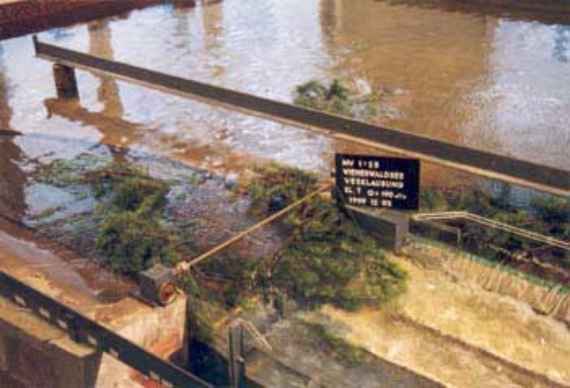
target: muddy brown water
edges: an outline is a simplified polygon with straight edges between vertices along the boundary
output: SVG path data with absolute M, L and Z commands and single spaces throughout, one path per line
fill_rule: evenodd
M 570 17 L 537 14 L 499 13 L 494 10 L 453 8 L 439 3 L 421 7 L 407 1 L 289 0 L 226 0 L 212 4 L 183 8 L 165 4 L 85 24 L 49 30 L 39 35 L 41 39 L 61 46 L 282 101 L 292 102 L 294 86 L 312 79 L 330 81 L 335 78 L 346 79 L 360 91 L 380 91 L 383 97 L 378 123 L 569 170 L 570 166 Z M 34 58 L 31 36 L 0 41 L 0 129 L 21 132 L 21 136 L 0 133 L 0 210 L 16 220 L 56 199 L 37 195 L 29 175 L 39 165 L 58 158 L 72 158 L 102 143 L 170 157 L 228 173 L 240 171 L 250 160 L 269 159 L 326 173 L 335 151 L 362 151 L 318 134 L 232 112 L 79 70 L 80 102 L 56 101 L 50 63 Z M 462 183 L 465 177 L 428 169 L 423 183 Z M 109 147 L 109 154 L 115 155 L 116 148 Z
M 294 86 L 311 79 L 347 78 L 362 90 L 384 91 L 385 96 L 379 123 L 566 169 L 570 167 L 570 114 L 570 21 L 553 23 L 544 15 L 526 15 L 460 11 L 443 6 L 420 7 L 404 2 L 323 0 L 253 1 L 225 0 L 211 5 L 179 8 L 172 5 L 155 6 L 119 17 L 43 32 L 41 39 L 85 52 L 284 101 L 291 101 Z M 100 142 L 144 149 L 178 158 L 232 168 L 241 155 L 268 158 L 310 169 L 327 169 L 334 150 L 347 147 L 320 135 L 220 109 L 90 73 L 79 72 L 81 103 L 71 106 L 55 101 L 50 63 L 34 58 L 30 36 L 1 42 L 0 118 L 3 128 L 19 131 L 25 135 L 13 138 L 5 136 L 0 140 L 3 192 L 9 185 L 12 193 L 1 194 L 18 209 L 26 204 L 23 176 L 31 160 L 46 161 L 53 158 L 70 157 Z

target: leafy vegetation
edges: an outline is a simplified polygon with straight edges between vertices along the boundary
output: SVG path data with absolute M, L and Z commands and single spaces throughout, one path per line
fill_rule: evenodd
M 550 196 L 548 197 L 539 197 L 534 199 L 532 203 L 532 207 L 538 216 L 545 225 L 545 229 L 550 233 L 563 239 L 570 239 L 570 198 L 559 198 Z
M 329 303 L 348 309 L 355 309 L 366 304 L 379 305 L 405 291 L 406 274 L 395 264 L 389 261 L 373 239 L 368 236 L 345 214 L 328 199 L 317 198 L 299 207 L 282 220 L 278 229 L 285 237 L 282 246 L 275 255 L 258 260 L 236 257 L 234 253 L 225 253 L 211 258 L 186 276 L 180 279 L 181 287 L 194 297 L 206 300 L 215 292 L 226 307 L 236 306 L 244 299 L 260 292 L 276 296 L 275 300 L 286 296 L 294 299 L 308 307 Z M 109 162 L 88 170 L 73 179 L 74 184 L 89 185 L 100 202 L 92 220 L 97 224 L 95 249 L 113 269 L 125 274 L 134 274 L 160 262 L 171 266 L 179 260 L 179 252 L 192 242 L 192 235 L 185 237 L 186 230 L 175 230 L 168 224 L 165 209 L 170 188 L 169 183 L 150 177 L 147 172 L 130 164 Z M 269 164 L 256 169 L 257 178 L 250 181 L 245 188 L 251 200 L 250 212 L 257 217 L 263 218 L 314 191 L 319 184 L 317 176 L 292 168 Z M 332 92 L 342 96 L 344 92 L 336 85 Z M 204 285 L 216 290 L 210 294 Z
M 304 197 L 317 188 L 318 178 L 313 174 L 307 173 L 299 169 L 290 167 L 281 166 L 275 163 L 271 163 L 263 166 L 258 166 L 255 170 L 258 178 L 251 181 L 247 186 L 247 193 L 251 201 L 250 209 L 253 214 L 259 216 L 264 215 L 274 210 L 278 202 L 280 202 L 279 207 L 284 207 Z
M 298 86 L 295 91 L 294 103 L 298 105 L 313 109 L 358 119 L 365 120 L 372 118 L 378 114 L 377 108 L 379 101 L 379 97 L 374 94 L 359 96 L 352 91 L 339 80 L 335 79 L 328 87 L 318 81 L 312 80 L 304 84 Z
M 347 309 L 356 309 L 364 305 L 379 305 L 401 294 L 405 289 L 407 275 L 398 265 L 388 260 L 374 239 L 368 236 L 345 214 L 333 202 L 317 197 L 312 202 L 299 207 L 296 211 L 291 212 L 283 222 L 288 236 L 281 249 L 274 256 L 264 260 L 254 278 L 264 289 L 275 287 L 285 294 L 306 306 L 311 307 L 325 303 L 329 303 Z M 299 170 L 272 165 L 263 169 L 258 170 L 259 178 L 250 184 L 252 202 L 251 207 L 257 215 L 266 216 L 271 213 L 270 203 L 275 196 L 282 196 L 285 200 L 285 205 L 305 196 L 315 189 L 317 182 L 316 177 Z
M 516 208 L 510 204 L 508 198 L 502 195 L 496 197 L 481 189 L 466 187 L 462 188 L 439 190 L 441 189 L 430 188 L 423 190 L 421 194 L 421 206 L 424 211 L 448 211 L 457 210 L 466 211 L 503 222 L 522 227 L 541 233 L 548 234 L 564 239 L 570 229 L 570 199 L 551 196 L 542 196 L 534 198 L 528 209 Z
M 257 291 L 258 284 L 256 279 L 259 261 L 249 258 L 235 257 L 230 254 L 221 254 L 211 258 L 201 265 L 201 271 L 211 274 L 217 274 L 223 278 L 224 283 L 220 288 L 219 292 L 209 295 L 209 299 L 222 303 L 227 307 L 234 307 L 241 303 L 247 296 Z
M 76 158 L 71 160 L 65 159 L 57 159 L 46 165 L 42 165 L 35 174 L 35 178 L 39 182 L 58 187 L 65 187 L 76 184 L 80 184 L 85 182 L 85 174 L 98 169 L 102 169 L 109 165 L 110 162 L 108 158 L 96 156 L 91 154 L 83 153 Z
M 169 188 L 164 182 L 137 177 L 135 178 L 128 178 L 117 186 L 112 201 L 113 206 L 119 211 L 127 211 L 136 212 L 144 216 L 151 216 L 163 209 L 166 202 L 166 198 Z
M 187 273 L 177 277 L 177 286 L 182 290 L 189 296 L 195 298 L 200 298 L 202 293 L 197 281 L 191 272 Z
M 318 197 L 292 211 L 278 223 L 278 229 L 284 236 L 281 246 L 273 255 L 261 259 L 237 258 L 228 253 L 214 257 L 200 265 L 200 271 L 206 274 L 221 276 L 225 282 L 218 295 L 227 307 L 239 305 L 244 298 L 261 292 L 265 297 L 271 296 L 276 303 L 281 302 L 284 297 L 292 298 L 305 307 L 312 308 L 325 303 L 329 303 L 342 308 L 354 310 L 364 305 L 378 306 L 400 295 L 406 288 L 407 275 L 397 264 L 388 260 L 379 246 L 330 200 Z M 255 168 L 256 177 L 243 187 L 250 199 L 250 213 L 261 219 L 313 192 L 318 186 L 318 180 L 316 176 L 295 168 L 280 166 L 274 163 Z
M 35 181 L 69 190 L 74 193 L 76 199 L 84 199 L 91 196 L 98 200 L 96 210 L 85 218 L 85 233 L 89 241 L 85 243 L 78 227 L 76 241 L 80 249 L 94 249 L 99 256 L 116 271 L 129 275 L 133 275 L 152 266 L 156 261 L 170 266 L 179 260 L 178 236 L 185 237 L 183 232 L 175 231 L 168 225 L 164 211 L 170 186 L 167 182 L 153 178 L 143 169 L 131 163 L 113 161 L 111 157 L 82 154 L 72 160 L 56 160 L 39 168 L 35 175 Z M 61 209 L 54 208 L 39 215 L 45 218 Z
M 551 196 L 536 197 L 526 209 L 516 208 L 510 203 L 508 194 L 509 190 L 507 185 L 498 196 L 494 196 L 484 190 L 469 188 L 460 188 L 449 190 L 425 189 L 421 195 L 422 209 L 426 211 L 446 211 L 457 210 L 466 211 L 505 223 L 564 240 L 570 239 L 570 199 Z M 473 223 L 466 223 L 461 226 L 463 237 L 463 248 L 497 262 L 507 261 L 516 267 L 521 267 L 526 271 L 564 284 L 570 276 L 570 254 L 560 249 L 545 249 L 533 241 L 502 231 L 491 228 L 486 228 Z
M 209 343 L 213 341 L 215 331 L 212 324 L 221 316 L 223 316 L 213 304 L 207 303 L 195 297 L 190 297 L 189 304 L 190 308 L 188 310 L 189 317 L 188 320 L 192 325 L 191 330 L 193 338 L 204 343 Z
M 107 259 L 112 268 L 126 274 L 133 273 L 149 268 L 156 262 L 160 261 L 167 262 L 173 262 L 178 258 L 171 248 L 171 243 L 169 234 L 161 228 L 157 221 L 153 219 L 148 219 L 141 215 L 130 211 L 110 213 L 102 223 L 96 243 L 97 248 Z
M 271 272 L 274 283 L 287 294 L 306 305 L 315 305 L 329 303 L 352 311 L 364 305 L 380 305 L 397 296 L 405 290 L 406 273 L 395 264 L 387 259 L 375 240 L 368 236 L 349 218 L 332 204 L 322 200 L 316 200 L 309 209 L 293 218 L 294 229 L 289 244 L 274 259 L 274 267 Z
M 351 344 L 344 339 L 330 332 L 323 324 L 304 321 L 302 323 L 308 330 L 311 335 L 319 341 L 319 345 L 324 348 L 325 352 L 329 354 L 346 367 L 355 367 L 361 364 L 367 360 L 369 355 L 365 349 Z
M 526 280 L 530 283 L 536 285 L 549 289 L 557 289 L 559 293 L 570 293 L 570 284 L 562 284 L 531 274 L 533 273 L 524 272 L 489 259 L 489 257 L 484 257 L 473 253 L 469 253 L 458 249 L 450 248 L 458 255 L 477 262 L 485 266 L 495 268 Z M 416 239 L 425 245 L 430 245 L 442 249 L 450 249 L 449 246 L 436 240 L 423 238 L 415 235 L 414 239 Z
M 110 198 L 100 210 L 103 217 L 96 241 L 96 248 L 106 259 L 113 269 L 125 274 L 133 274 L 149 268 L 156 262 L 160 262 L 170 265 L 180 260 L 175 248 L 177 242 L 176 235 L 169 232 L 162 221 L 162 213 L 166 204 L 166 196 L 169 191 L 169 186 L 164 182 L 152 178 L 142 171 L 130 165 L 122 163 L 116 163 L 91 172 L 85 179 L 95 187 L 96 195 Z

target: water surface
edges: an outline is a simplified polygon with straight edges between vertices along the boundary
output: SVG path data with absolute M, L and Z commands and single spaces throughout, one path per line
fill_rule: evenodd
M 570 22 L 536 14 L 502 14 L 495 11 L 458 9 L 443 5 L 419 6 L 404 2 L 329 0 L 225 0 L 214 4 L 182 8 L 166 4 L 132 12 L 126 15 L 41 33 L 40 39 L 80 51 L 291 103 L 295 86 L 312 79 L 327 81 L 340 77 L 364 91 L 377 90 L 384 96 L 377 123 L 570 170 Z M 50 64 L 34 57 L 30 36 L 0 42 L 0 125 L 24 134 L 16 137 L 0 135 L 0 210 L 18 219 L 34 205 L 27 174 L 41 164 L 57 158 L 71 158 L 102 143 L 155 153 L 226 171 L 240 170 L 247 160 L 265 158 L 326 173 L 334 151 L 357 150 L 318 134 L 221 109 L 79 70 L 80 103 L 56 100 Z M 428 172 L 423 183 L 461 183 L 461 178 Z

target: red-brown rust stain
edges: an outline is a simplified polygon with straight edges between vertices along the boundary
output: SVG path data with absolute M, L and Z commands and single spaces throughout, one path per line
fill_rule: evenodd
M 133 282 L 114 275 L 104 268 L 53 242 L 44 240 L 36 236 L 34 232 L 0 218 L 0 268 L 61 301 L 65 304 L 87 313 L 95 306 L 102 305 L 97 295 L 108 289 L 113 289 L 115 293 L 125 296 L 129 290 L 136 286 Z
M 146 377 L 146 376 L 139 372 L 134 372 L 131 376 L 131 380 L 135 381 L 140 386 L 146 388 L 162 388 L 163 386 L 161 383 Z
M 179 351 L 182 345 L 180 336 L 175 333 L 171 334 L 171 335 L 147 348 L 152 353 L 168 361 L 172 355 L 178 351 Z M 148 378 L 143 374 L 137 371 L 133 371 L 131 375 L 131 379 L 145 388 L 161 388 L 164 386 L 158 382 Z
M 152 307 L 142 302 L 134 297 L 127 297 L 115 303 L 103 305 L 98 305 L 94 314 L 94 319 L 99 322 L 108 324 L 113 327 L 120 328 L 127 326 L 139 316 L 142 316 L 152 311 Z M 164 319 L 168 320 L 168 316 Z
M 216 143 L 202 144 L 194 142 L 182 141 L 176 136 L 169 134 L 161 134 L 156 136 L 159 145 L 171 149 L 176 159 L 184 162 L 189 166 L 206 168 L 211 172 L 224 174 L 232 171 L 236 172 L 246 170 L 256 164 L 269 162 L 270 158 L 265 158 L 233 150 L 229 147 L 220 143 L 227 134 L 225 130 L 220 130 L 221 134 Z
M 155 344 L 150 348 L 153 353 L 163 358 L 169 358 L 172 354 L 176 352 L 180 349 L 182 345 L 182 341 L 181 336 L 177 333 L 172 333 L 172 334 Z

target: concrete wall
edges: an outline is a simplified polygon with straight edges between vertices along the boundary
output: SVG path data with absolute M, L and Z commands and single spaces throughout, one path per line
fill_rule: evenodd
M 154 383 L 147 380 L 139 373 L 109 355 L 99 353 L 88 347 L 74 343 L 65 332 L 48 324 L 31 313 L 0 298 L 0 387 L 29 388 L 109 388 L 151 387 Z M 131 299 L 124 300 L 116 305 L 112 305 L 97 311 L 98 320 L 102 321 L 120 334 L 163 358 L 168 358 L 180 351 L 184 340 L 186 323 L 186 299 L 180 296 L 173 304 L 165 308 L 151 308 Z
M 183 349 L 186 326 L 186 297 L 179 296 L 174 303 L 166 307 L 159 307 L 153 308 L 145 307 L 135 313 L 127 315 L 122 319 L 116 321 L 111 324 L 117 333 L 164 359 L 170 359 Z M 129 368 L 109 355 L 103 354 L 95 387 L 99 388 L 114 387 L 141 387 L 148 386 L 143 375 L 136 371 Z
M 3 381 L 17 381 L 22 387 L 39 388 L 83 387 L 92 386 L 95 380 L 100 360 L 100 356 L 92 350 L 74 343 L 60 330 L 51 326 L 35 317 L 29 312 L 17 308 L 4 300 L 0 300 L 0 308 L 2 312 L 0 323 L 0 371 L 4 376 Z

